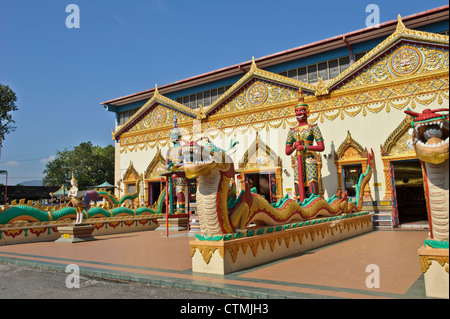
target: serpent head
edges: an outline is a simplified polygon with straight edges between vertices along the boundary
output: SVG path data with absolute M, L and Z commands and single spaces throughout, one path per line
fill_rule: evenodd
M 187 142 L 183 141 L 182 151 L 184 158 L 184 169 L 187 179 L 195 178 L 201 175 L 206 175 L 216 168 L 221 169 L 226 169 L 231 162 L 228 155 L 226 155 L 225 151 L 215 145 L 207 138 L 202 138 L 196 141 Z M 205 145 L 198 144 L 202 140 L 208 140 Z
M 437 109 L 433 110 L 427 109 L 420 113 L 414 112 L 410 110 L 405 111 L 405 113 L 413 117 L 411 124 L 413 128 L 413 140 L 416 152 L 420 160 L 426 162 L 434 164 L 439 164 L 449 159 L 449 116 L 448 109 Z M 447 112 L 442 114 L 439 112 Z

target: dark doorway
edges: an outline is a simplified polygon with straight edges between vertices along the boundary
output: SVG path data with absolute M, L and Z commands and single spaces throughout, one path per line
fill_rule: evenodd
M 349 197 L 355 197 L 356 195 L 356 185 L 358 184 L 360 176 L 362 173 L 362 165 L 360 164 L 356 164 L 354 165 L 344 165 L 343 168 L 343 176 L 344 188 L 347 193 Z
M 158 199 L 161 193 L 161 183 L 159 182 L 151 182 L 149 183 L 148 192 L 149 192 L 148 197 L 148 206 L 152 206 Z
M 257 193 L 264 196 L 266 200 L 270 201 L 270 189 L 269 178 L 269 174 L 250 173 L 252 174 L 247 174 L 245 175 L 249 184 L 251 188 L 256 188 Z
M 413 160 L 411 161 L 398 161 L 393 163 L 395 182 L 395 189 L 398 212 L 399 224 L 428 224 L 428 217 L 423 182 L 423 178 L 421 165 L 418 160 Z

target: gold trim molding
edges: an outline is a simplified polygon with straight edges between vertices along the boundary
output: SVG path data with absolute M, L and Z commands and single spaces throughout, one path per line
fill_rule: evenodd
M 447 273 L 449 273 L 449 256 L 437 256 L 423 255 L 421 256 L 420 257 L 421 265 L 421 269 L 424 274 L 427 271 L 431 265 L 433 260 L 443 267 L 446 265 L 446 267 L 444 268 Z
M 320 237 L 324 240 L 328 234 L 332 235 L 353 229 L 363 228 L 371 225 L 371 214 L 347 219 L 342 219 L 337 222 L 329 222 L 322 224 L 290 229 L 268 234 L 231 240 L 227 241 L 211 242 L 207 244 L 198 240 L 190 243 L 190 253 L 192 258 L 197 250 L 202 256 L 203 260 L 206 264 L 210 263 L 213 254 L 216 250 L 224 260 L 226 254 L 229 254 L 233 263 L 236 263 L 240 250 L 245 255 L 250 252 L 255 259 L 260 251 L 259 248 L 260 246 L 264 251 L 268 246 L 273 253 L 277 248 L 284 246 L 288 248 L 294 243 L 298 241 L 299 245 L 303 243 L 305 239 L 309 239 L 313 241 Z

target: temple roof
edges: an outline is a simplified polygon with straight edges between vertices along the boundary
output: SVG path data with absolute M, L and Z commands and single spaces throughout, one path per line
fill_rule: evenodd
M 124 124 L 117 128 L 115 134 L 113 131 L 113 139 L 118 138 L 121 134 L 125 132 L 145 117 L 152 110 L 157 106 L 161 105 L 166 108 L 168 108 L 181 113 L 185 115 L 190 118 L 194 119 L 198 117 L 198 112 L 183 105 L 164 96 L 160 94 L 156 85 L 153 96 L 130 118 Z
M 369 27 L 326 39 L 255 59 L 256 62 L 260 68 L 265 68 L 309 56 L 339 48 L 346 47 L 358 43 L 391 35 L 396 30 L 398 20 L 391 20 L 380 24 L 378 27 Z M 166 94 L 180 90 L 227 78 L 245 73 L 251 68 L 252 61 L 247 61 L 241 63 L 202 74 L 161 86 L 160 89 L 161 94 Z M 448 13 L 449 5 L 439 7 L 429 10 L 408 16 L 402 19 L 405 26 L 411 29 L 438 22 L 448 20 Z M 150 98 L 153 96 L 155 89 L 150 89 L 144 91 L 135 93 L 110 100 L 100 103 L 106 107 L 107 105 L 116 106 L 120 106 Z
M 427 32 L 414 30 L 406 28 L 400 15 L 398 15 L 396 29 L 394 33 L 393 33 L 378 45 L 371 50 L 360 59 L 331 81 L 326 85 L 327 93 L 337 89 L 341 87 L 341 85 L 347 82 L 352 78 L 358 75 L 367 66 L 374 63 L 373 61 L 377 60 L 382 56 L 392 51 L 398 45 L 405 43 L 410 43 L 433 44 L 433 46 L 442 48 L 448 50 L 449 40 L 449 36 Z
M 328 96 L 336 91 L 343 92 L 354 89 L 359 90 L 390 80 L 397 80 L 401 76 L 405 82 L 424 73 L 448 72 L 448 54 L 449 36 L 428 32 L 413 30 L 406 28 L 399 14 L 395 31 L 379 44 L 335 78 L 326 83 L 321 79 L 314 85 L 306 83 L 264 70 L 258 67 L 255 59 L 252 59 L 249 71 L 244 75 L 211 105 L 206 108 L 191 109 L 160 94 L 156 86 L 154 94 L 127 122 L 120 126 L 112 133 L 113 139 L 118 140 L 124 133 L 128 143 L 139 143 L 138 131 L 145 133 L 155 129 L 159 131 L 157 138 L 165 139 L 172 126 L 171 122 L 176 116 L 179 124 L 189 131 L 193 120 L 201 120 L 207 118 L 218 119 L 225 115 L 237 115 L 245 109 L 249 112 L 254 112 L 262 108 L 271 107 L 278 107 L 287 104 L 296 103 L 299 89 L 309 95 L 310 101 L 314 96 Z M 429 67 L 430 48 L 434 54 L 440 56 L 433 65 Z

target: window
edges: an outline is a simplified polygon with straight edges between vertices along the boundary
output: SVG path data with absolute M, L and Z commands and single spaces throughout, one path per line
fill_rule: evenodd
M 211 103 L 214 103 L 217 99 L 218 98 L 217 89 L 213 89 L 212 91 L 211 89 Z
M 211 101 L 210 98 L 211 94 L 210 91 L 205 91 L 204 94 L 204 106 L 206 107 L 211 105 Z
M 196 108 L 196 96 L 197 95 L 194 94 L 190 95 L 189 99 L 190 103 L 189 102 L 189 107 L 192 109 Z
M 279 72 L 280 75 L 306 83 L 316 83 L 319 76 L 325 81 L 336 77 L 350 66 L 350 56 L 345 56 L 343 57 L 321 62 L 285 71 Z M 179 97 L 175 100 L 190 108 L 195 109 L 201 106 L 206 107 L 211 105 L 222 95 L 231 88 L 231 85 L 221 87 L 210 90 L 207 90 L 190 95 Z M 365 51 L 355 54 L 355 58 L 358 59 L 369 51 Z
M 288 72 L 288 76 L 289 78 L 297 80 L 297 69 L 292 69 L 294 70 L 289 70 Z
M 176 101 L 184 105 L 193 109 L 197 108 L 201 106 L 205 107 L 209 106 L 216 101 L 219 96 L 225 93 L 225 91 L 229 89 L 232 85 L 227 85 L 229 86 L 224 86 L 216 89 L 208 90 L 194 94 L 177 98 Z
M 328 67 L 327 62 L 323 62 L 318 64 L 318 76 L 324 80 L 328 80 Z
M 339 69 L 338 60 L 336 59 L 332 60 L 331 59 L 328 63 L 329 69 L 329 78 L 332 79 L 338 76 L 339 74 Z
M 350 65 L 350 60 L 348 56 L 340 58 L 339 59 L 340 73 L 344 72 Z
M 203 98 L 203 92 L 199 93 L 197 93 L 197 106 L 200 107 L 200 105 L 204 105 Z
M 307 75 L 306 67 L 300 67 L 302 68 L 298 68 L 298 79 L 299 81 L 307 83 L 308 80 Z
M 132 194 L 136 192 L 136 184 L 127 184 L 126 188 L 127 192 L 127 194 Z
M 139 109 L 140 108 L 134 108 L 136 109 L 126 110 L 128 111 L 119 112 L 118 117 L 118 125 L 122 125 L 128 121 Z
M 321 77 L 325 81 L 336 77 L 350 65 L 350 56 L 346 56 L 338 59 L 334 59 L 317 63 L 302 67 L 278 73 L 283 76 L 298 80 L 302 82 L 309 83 L 314 83 L 318 81 L 318 77 Z
M 308 82 L 310 83 L 317 82 L 317 68 L 316 64 L 312 65 L 309 65 L 308 68 Z
M 362 58 L 368 51 L 365 51 L 357 53 L 355 55 L 355 62 Z

